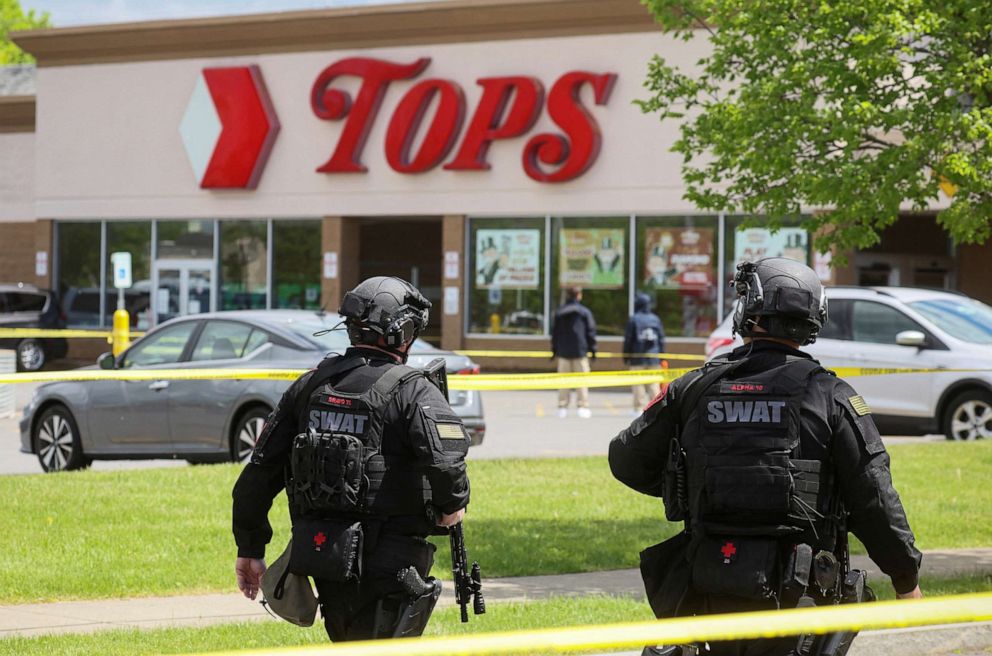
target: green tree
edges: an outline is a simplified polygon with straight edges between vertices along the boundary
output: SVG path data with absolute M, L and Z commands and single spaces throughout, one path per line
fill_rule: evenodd
M 35 59 L 23 51 L 9 39 L 9 32 L 51 27 L 49 14 L 45 12 L 38 14 L 33 10 L 26 11 L 22 8 L 19 0 L 0 0 L 0 65 L 32 63 Z
M 880 230 L 896 221 L 901 206 L 922 210 L 942 199 L 940 187 L 953 194 L 949 207 L 938 214 L 938 220 L 956 242 L 984 242 L 989 236 L 992 198 L 992 1 L 976 0 L 643 0 L 660 23 L 679 39 L 708 38 L 712 46 L 691 70 L 674 67 L 658 56 L 650 62 L 646 87 L 651 95 L 640 103 L 644 111 L 682 120 L 674 151 L 682 155 L 687 199 L 703 209 L 782 216 L 798 214 L 802 205 L 826 210 L 805 220 L 807 228 L 829 232 L 819 247 L 864 248 L 878 242 Z

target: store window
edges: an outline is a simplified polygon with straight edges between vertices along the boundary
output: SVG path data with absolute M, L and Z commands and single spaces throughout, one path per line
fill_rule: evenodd
M 726 216 L 725 221 L 726 238 L 725 247 L 726 258 L 725 265 L 727 284 L 735 274 L 737 264 L 744 261 L 754 261 L 768 257 L 787 257 L 809 265 L 810 251 L 809 232 L 799 226 L 799 219 L 784 220 L 780 229 L 774 232 L 763 225 L 760 218 L 747 228 L 741 226 L 748 217 L 742 216 Z M 732 293 L 725 293 L 722 317 L 731 311 L 735 298 Z
M 170 220 L 157 222 L 157 259 L 212 259 L 215 225 L 213 221 L 196 220 L 192 221 L 181 221 Z
M 595 318 L 599 335 L 623 335 L 629 312 L 629 217 L 601 218 L 570 218 L 554 217 L 552 221 L 552 285 L 551 302 L 552 308 L 559 308 L 565 301 L 568 288 L 579 287 L 583 290 L 582 303 L 591 310 Z
M 104 325 L 111 326 L 113 314 L 117 308 L 119 294 L 113 283 L 113 270 L 111 262 L 111 254 L 115 252 L 127 252 L 131 254 L 132 277 L 132 287 L 124 291 L 125 308 L 129 314 L 131 328 L 143 331 L 150 326 L 151 320 L 150 301 L 151 279 L 151 237 L 152 223 L 148 221 L 107 221 L 106 226 L 106 296 Z
M 220 259 L 221 282 L 220 310 L 266 309 L 267 292 L 267 221 L 223 221 L 220 226 Z
M 321 222 L 317 220 L 275 220 L 273 224 L 273 300 L 272 307 L 277 308 L 304 309 L 320 309 L 321 270 Z
M 57 224 L 58 238 L 58 285 L 59 293 L 69 326 L 76 327 L 97 327 L 101 325 L 100 305 L 101 283 L 100 276 L 101 222 L 61 222 Z
M 544 218 L 528 219 L 473 219 L 469 225 L 469 294 L 468 333 L 478 333 L 520 335 L 544 333 L 544 279 L 545 275 L 544 248 Z
M 647 293 L 654 298 L 655 311 L 661 319 L 667 336 L 696 337 L 707 337 L 717 325 L 718 237 L 719 222 L 717 216 L 638 218 L 636 224 L 637 235 L 635 252 L 636 258 L 637 291 Z

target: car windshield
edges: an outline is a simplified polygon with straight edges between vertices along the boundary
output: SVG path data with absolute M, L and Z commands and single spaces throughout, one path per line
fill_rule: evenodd
M 336 328 L 338 321 L 329 319 L 323 320 L 315 315 L 313 318 L 289 321 L 284 324 L 286 328 L 323 350 L 327 352 L 343 353 L 350 345 L 343 322 Z M 331 331 L 315 337 L 314 333 L 330 330 Z
M 953 337 L 969 342 L 981 344 L 992 344 L 992 308 L 978 301 L 970 299 L 931 299 L 909 303 L 911 307 Z
M 338 321 L 331 321 L 330 316 L 326 321 L 322 321 L 319 317 L 315 316 L 311 319 L 295 320 L 285 323 L 285 327 L 328 352 L 343 353 L 350 345 L 346 330 L 343 323 L 337 328 L 319 336 L 314 336 L 314 333 L 334 328 Z M 410 348 L 410 353 L 423 353 L 436 351 L 439 349 L 418 338 Z

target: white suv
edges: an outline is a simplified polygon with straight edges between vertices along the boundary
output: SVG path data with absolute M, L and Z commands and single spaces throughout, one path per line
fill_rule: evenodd
M 849 381 L 871 406 L 874 418 L 883 434 L 913 434 L 942 433 L 951 440 L 992 438 L 992 308 L 969 297 L 951 292 L 899 287 L 827 287 L 829 320 L 815 343 L 804 348 L 826 367 L 913 368 L 936 370 L 928 373 L 856 377 Z M 732 312 L 711 335 L 705 350 L 709 359 L 741 344 L 740 337 L 732 338 Z M 945 369 L 968 369 L 968 372 L 940 371 Z

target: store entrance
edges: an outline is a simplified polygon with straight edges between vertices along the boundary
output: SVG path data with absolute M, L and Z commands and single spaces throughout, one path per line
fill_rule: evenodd
M 439 344 L 441 335 L 442 289 L 442 222 L 440 217 L 405 217 L 401 218 L 363 218 L 360 223 L 359 280 L 374 276 L 397 276 L 410 282 L 419 289 L 433 304 L 428 327 L 423 336 L 432 344 Z
M 175 259 L 159 259 L 154 266 L 154 286 L 156 291 L 152 298 L 153 306 L 157 324 L 177 316 L 209 312 L 214 308 L 212 282 L 213 267 L 211 261 Z

